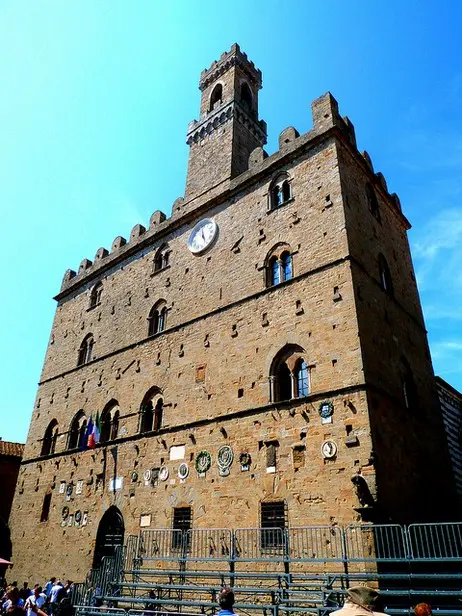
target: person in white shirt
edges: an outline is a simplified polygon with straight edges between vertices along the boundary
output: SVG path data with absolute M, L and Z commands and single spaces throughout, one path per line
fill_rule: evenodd
M 57 581 L 55 585 L 51 588 L 49 602 L 50 600 L 50 614 L 53 614 L 55 611 L 57 598 L 59 591 L 63 588 L 63 584 L 59 581 Z
M 33 594 L 27 598 L 24 608 L 27 610 L 27 616 L 34 616 L 37 609 L 41 609 L 44 604 L 46 603 L 47 599 L 46 595 L 42 591 L 42 587 L 39 586 L 34 588 Z
M 51 590 L 54 585 L 55 585 L 56 581 L 56 577 L 51 577 L 49 581 L 46 583 L 45 587 L 44 592 L 48 599 L 50 598 Z

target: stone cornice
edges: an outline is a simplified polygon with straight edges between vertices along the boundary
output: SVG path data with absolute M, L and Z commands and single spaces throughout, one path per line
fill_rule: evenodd
M 252 118 L 242 106 L 238 102 L 233 100 L 211 113 L 199 121 L 195 120 L 189 124 L 186 143 L 189 145 L 196 143 L 210 135 L 217 130 L 223 125 L 234 118 L 239 122 L 247 127 L 249 131 L 253 133 L 261 143 L 265 144 L 267 140 L 266 123 L 262 120 L 259 121 Z

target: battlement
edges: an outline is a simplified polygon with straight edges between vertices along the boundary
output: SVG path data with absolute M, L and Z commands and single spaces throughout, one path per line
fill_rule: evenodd
M 390 194 L 383 174 L 375 171 L 368 152 L 359 153 L 356 147 L 356 138 L 353 124 L 348 118 L 340 116 L 337 101 L 329 91 L 312 102 L 312 113 L 313 129 L 301 135 L 294 127 L 288 127 L 279 134 L 279 149 L 270 155 L 261 147 L 257 147 L 250 153 L 247 171 L 235 177 L 231 186 L 232 191 L 237 190 L 245 183 L 258 174 L 268 172 L 272 166 L 278 165 L 281 159 L 307 147 L 335 127 L 341 132 L 357 153 L 358 157 L 370 171 L 372 181 L 384 194 L 395 211 L 402 215 L 400 201 L 396 193 Z M 122 235 L 115 238 L 109 251 L 105 248 L 98 248 L 93 261 L 87 258 L 82 260 L 77 271 L 69 269 L 65 273 L 60 292 L 55 299 L 60 299 L 66 292 L 93 277 L 100 270 L 105 269 L 137 251 L 143 246 L 156 243 L 158 234 L 162 237 L 194 210 L 216 199 L 221 192 L 212 191 L 197 198 L 187 199 L 180 197 L 173 202 L 171 218 L 167 218 L 165 214 L 157 209 L 152 215 L 147 229 L 141 224 L 136 224 L 131 231 L 128 241 Z M 228 117 L 224 108 L 209 119 L 207 124 L 196 122 L 189 125 L 188 143 L 202 139 L 213 130 L 213 118 Z M 237 45 L 231 48 L 231 52 L 222 55 L 220 62 L 227 59 L 230 53 L 238 52 L 243 56 Z M 262 120 L 258 126 L 264 134 L 266 141 L 266 124 Z M 244 119 L 246 114 L 241 114 Z
M 214 61 L 208 69 L 204 69 L 201 73 L 199 87 L 202 92 L 205 89 L 221 75 L 233 66 L 239 66 L 247 75 L 252 82 L 260 89 L 262 86 L 262 74 L 260 70 L 256 68 L 253 62 L 249 60 L 247 54 L 241 51 L 239 45 L 236 43 L 231 46 L 230 51 L 223 53 L 218 61 Z

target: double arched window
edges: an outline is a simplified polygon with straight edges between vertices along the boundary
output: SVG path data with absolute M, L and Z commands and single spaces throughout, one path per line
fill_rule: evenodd
M 164 244 L 156 251 L 153 263 L 153 272 L 155 273 L 164 269 L 168 267 L 169 263 L 170 250 L 167 244 Z
M 380 253 L 378 257 L 379 281 L 382 288 L 389 296 L 393 297 L 394 293 L 393 284 L 389 267 L 384 255 Z
M 284 205 L 292 199 L 291 179 L 288 173 L 282 173 L 275 178 L 270 185 L 269 196 L 269 210 L 275 210 Z
M 55 452 L 57 438 L 58 436 L 58 423 L 56 419 L 53 419 L 49 424 L 45 432 L 44 437 L 42 442 L 41 455 L 44 456 L 52 454 Z
M 118 434 L 119 420 L 120 414 L 118 402 L 115 400 L 111 400 L 105 407 L 101 415 L 101 427 L 100 442 L 105 443 L 117 438 Z
M 90 294 L 89 309 L 94 308 L 100 304 L 101 302 L 102 290 L 103 292 L 103 286 L 101 282 L 96 283 L 91 290 Z
M 277 285 L 292 278 L 293 276 L 293 262 L 290 247 L 286 244 L 279 244 L 271 250 L 266 259 L 266 284 L 268 287 Z
M 90 362 L 92 358 L 93 349 L 94 343 L 94 339 L 92 334 L 88 334 L 82 342 L 78 352 L 78 357 L 77 366 L 81 366 Z
M 140 408 L 140 433 L 143 433 L 153 431 L 157 431 L 162 427 L 163 411 L 163 400 L 160 389 L 156 387 L 152 387 L 146 394 Z
M 74 417 L 71 423 L 70 428 L 68 434 L 68 441 L 67 448 L 68 450 L 79 449 L 85 449 L 86 445 L 85 440 L 86 436 L 87 424 L 87 420 L 85 414 L 81 409 Z
M 159 300 L 153 307 L 150 312 L 148 318 L 148 337 L 158 333 L 162 332 L 166 327 L 167 308 L 165 300 Z
M 310 381 L 309 368 L 305 356 L 305 352 L 303 348 L 297 345 L 289 344 L 284 347 L 278 353 L 273 360 L 270 372 L 270 398 L 272 402 L 281 401 L 308 396 L 310 392 Z

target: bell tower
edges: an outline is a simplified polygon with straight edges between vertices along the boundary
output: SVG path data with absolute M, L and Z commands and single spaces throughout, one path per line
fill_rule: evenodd
M 202 72 L 199 84 L 201 94 L 200 119 L 192 121 L 188 127 L 187 142 L 190 147 L 185 195 L 185 199 L 188 200 L 217 185 L 238 175 L 247 170 L 249 154 L 257 147 L 262 146 L 266 143 L 266 123 L 258 118 L 258 92 L 262 86 L 262 74 L 235 43 L 228 52 L 223 53 L 219 60 L 213 63 L 209 69 Z

